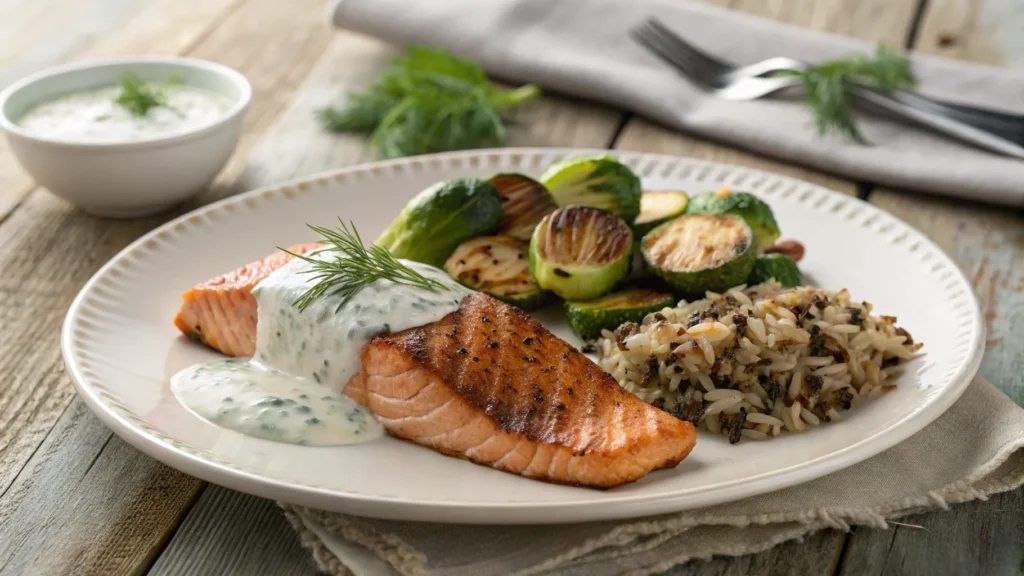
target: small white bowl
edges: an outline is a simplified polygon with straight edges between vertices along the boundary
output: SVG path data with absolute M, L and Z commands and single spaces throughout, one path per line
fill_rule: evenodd
M 160 212 L 178 204 L 207 187 L 228 161 L 240 137 L 244 115 L 251 99 L 251 86 L 242 74 L 223 65 L 198 59 L 166 57 L 138 57 L 88 62 L 49 69 L 20 80 L 0 93 L 0 124 L 15 155 L 26 171 L 41 185 L 90 214 L 106 217 L 139 217 Z M 123 72 L 133 72 L 146 81 L 160 81 L 172 74 L 178 75 L 189 85 L 209 90 L 229 98 L 233 105 L 211 124 L 169 135 L 122 143 L 60 141 L 36 136 L 15 123 L 32 106 L 69 93 L 118 84 Z

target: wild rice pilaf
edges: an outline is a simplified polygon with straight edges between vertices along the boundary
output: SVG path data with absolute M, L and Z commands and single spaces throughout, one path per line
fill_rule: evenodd
M 811 287 L 784 289 L 775 281 L 753 286 L 738 286 L 722 294 L 708 293 L 704 299 L 648 315 L 641 324 L 627 323 L 612 332 L 605 329 L 597 344 L 601 364 L 624 388 L 646 401 L 712 432 L 727 435 L 732 444 L 743 438 L 763 439 L 779 435 L 782 430 L 796 431 L 840 418 L 840 410 L 849 409 L 856 398 L 872 397 L 895 387 L 885 381 L 921 347 L 906 330 L 895 326 L 896 317 L 871 315 L 871 304 L 851 302 L 847 290 L 834 293 Z

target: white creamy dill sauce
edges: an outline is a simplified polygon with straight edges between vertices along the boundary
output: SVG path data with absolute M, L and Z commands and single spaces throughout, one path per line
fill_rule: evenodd
M 153 106 L 142 116 L 133 115 L 128 109 L 114 102 L 121 92 L 120 86 L 114 85 L 67 94 L 35 105 L 25 112 L 17 122 L 20 127 L 37 137 L 70 142 L 93 143 L 117 143 L 130 142 L 171 135 L 212 124 L 231 108 L 232 102 L 230 98 L 212 91 L 183 84 L 174 84 L 160 88 L 167 98 L 167 106 Z
M 258 306 L 256 357 L 252 359 L 220 360 L 188 368 L 174 377 L 171 386 L 178 398 L 195 413 L 214 423 L 249 435 L 296 444 L 317 445 L 344 444 L 368 440 L 383 434 L 382 426 L 362 407 L 339 392 L 361 367 L 360 352 L 375 335 L 429 324 L 456 310 L 463 297 L 471 292 L 434 267 L 407 261 L 401 261 L 425 276 L 441 283 L 446 289 L 436 290 L 381 280 L 368 284 L 342 304 L 343 297 L 336 294 L 319 297 L 301 311 L 293 303 L 314 284 L 311 264 L 296 258 L 259 283 L 253 290 Z M 333 258 L 337 253 L 325 249 L 310 256 L 314 258 Z

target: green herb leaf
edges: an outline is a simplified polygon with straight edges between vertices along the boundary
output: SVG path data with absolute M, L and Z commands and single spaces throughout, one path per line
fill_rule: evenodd
M 166 95 L 162 90 L 153 88 L 132 72 L 125 72 L 120 77 L 121 92 L 115 100 L 116 103 L 128 109 L 131 114 L 138 116 L 145 116 L 151 107 L 166 106 L 167 102 Z
M 880 45 L 873 58 L 858 56 L 830 61 L 803 71 L 784 71 L 777 74 L 797 76 L 802 80 L 806 93 L 806 103 L 813 115 L 818 136 L 823 136 L 833 132 L 838 132 L 855 141 L 863 144 L 867 143 L 857 127 L 851 108 L 850 85 L 854 83 L 888 94 L 895 90 L 913 87 L 916 81 L 906 57 L 900 52 Z
M 313 268 L 307 272 L 314 275 L 315 284 L 293 303 L 300 311 L 320 297 L 339 295 L 343 298 L 337 307 L 338 311 L 362 288 L 380 279 L 386 279 L 397 283 L 437 290 L 448 290 L 447 286 L 433 279 L 428 278 L 400 261 L 385 249 L 376 245 L 365 246 L 352 222 L 351 229 L 339 218 L 340 228 L 331 229 L 312 225 L 308 227 L 321 236 L 322 242 L 328 245 L 328 249 L 337 252 L 330 257 L 321 259 L 293 253 L 283 248 L 279 249 L 311 264 Z
M 502 144 L 506 138 L 502 113 L 538 96 L 540 90 L 532 84 L 511 90 L 501 89 L 491 82 L 477 64 L 442 50 L 413 46 L 408 48 L 406 54 L 393 59 L 390 67 L 378 77 L 368 92 L 349 94 L 345 106 L 338 108 L 330 107 L 317 110 L 315 114 L 325 129 L 338 132 L 360 132 L 368 135 L 383 157 L 389 158 Z

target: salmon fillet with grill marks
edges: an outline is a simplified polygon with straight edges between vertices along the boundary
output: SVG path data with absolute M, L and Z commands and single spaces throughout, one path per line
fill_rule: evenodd
M 373 411 L 390 434 L 434 449 L 440 452 L 531 478 L 558 483 L 610 487 L 637 480 L 653 470 L 676 465 L 692 450 L 696 437 L 693 426 L 647 404 L 618 386 L 615 380 L 585 356 L 518 309 L 480 292 L 467 296 L 457 310 L 436 323 L 374 338 L 362 351 L 363 370 L 350 381 L 343 392 Z
M 248 357 L 255 353 L 257 314 L 257 302 L 251 292 L 254 286 L 294 257 L 282 251 L 278 251 L 273 254 L 221 276 L 213 278 L 194 287 L 183 294 L 183 303 L 174 320 L 176 327 L 186 335 L 230 356 Z M 323 245 L 317 243 L 306 243 L 292 246 L 287 249 L 295 254 L 306 254 Z
M 396 333 L 377 336 L 361 352 L 362 369 L 344 387 L 344 393 L 374 412 L 389 434 L 482 465 L 544 481 L 606 488 L 637 480 L 653 470 L 676 465 L 693 449 L 697 437 L 693 426 L 647 404 L 624 390 L 600 367 L 517 308 L 481 293 L 473 293 L 463 300 L 458 310 L 434 323 Z M 257 316 L 253 286 L 292 258 L 283 251 L 189 290 L 174 322 L 183 332 L 229 355 L 246 356 L 254 354 Z M 290 247 L 293 252 L 306 253 L 320 246 L 316 243 Z

